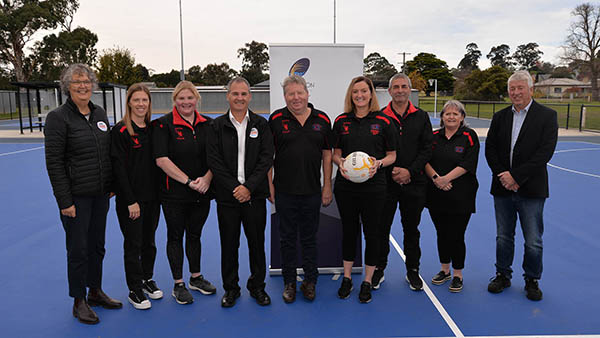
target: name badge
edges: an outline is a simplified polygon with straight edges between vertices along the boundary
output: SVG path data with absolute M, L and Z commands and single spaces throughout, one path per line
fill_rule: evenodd
M 105 132 L 109 129 L 108 128 L 105 122 L 101 121 L 98 121 L 97 124 L 98 129 L 99 129 L 104 132 Z
M 258 136 L 258 130 L 256 128 L 252 128 L 249 135 L 250 138 L 257 138 Z

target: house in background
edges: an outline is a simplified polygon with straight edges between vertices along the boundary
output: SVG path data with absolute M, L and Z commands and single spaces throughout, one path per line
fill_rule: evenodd
M 535 83 L 534 87 L 536 92 L 542 93 L 544 97 L 555 98 L 575 98 L 590 95 L 591 87 L 590 82 L 584 82 L 568 78 L 549 78 Z

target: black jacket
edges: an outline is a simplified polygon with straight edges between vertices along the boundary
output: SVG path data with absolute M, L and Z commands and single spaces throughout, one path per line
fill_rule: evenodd
M 382 110 L 384 114 L 390 117 L 398 129 L 400 135 L 398 144 L 396 161 L 393 166 L 389 166 L 388 173 L 388 188 L 393 190 L 401 187 L 392 180 L 390 174 L 393 167 L 399 167 L 408 169 L 411 175 L 411 182 L 403 187 L 405 189 L 410 189 L 419 194 L 425 194 L 425 185 L 427 181 L 424 172 L 425 165 L 430 160 L 432 153 L 432 126 L 427 112 L 414 106 L 410 101 L 406 112 L 394 112 L 391 102 Z
M 152 125 L 148 124 L 145 128 L 139 128 L 136 124 L 132 122 L 132 126 L 134 131 L 134 135 L 130 135 L 124 123 L 121 121 L 115 125 L 111 131 L 111 158 L 113 167 L 114 183 L 117 204 L 121 204 L 128 206 L 137 202 L 154 201 L 158 200 L 158 168 L 153 157 L 152 142 Z
M 213 120 L 209 129 L 208 145 L 207 146 L 208 164 L 213 174 L 215 196 L 218 203 L 240 204 L 233 196 L 233 190 L 240 184 L 237 178 L 238 164 L 238 145 L 237 132 L 229 118 L 229 111 Z M 273 164 L 274 147 L 272 135 L 267 120 L 249 110 L 249 119 L 246 130 L 244 167 L 245 179 L 244 186 L 250 190 L 252 200 L 265 198 L 269 196 L 269 189 L 267 177 L 267 173 Z
M 73 101 L 69 98 L 66 103 L 49 113 L 47 117 L 44 131 L 45 137 L 45 148 L 46 166 L 55 197 L 60 209 L 64 209 L 73 205 L 72 196 L 97 196 L 111 192 L 112 170 L 110 156 L 110 141 L 109 124 L 106 113 L 102 108 L 90 102 L 89 106 L 90 110 L 89 121 L 81 114 Z
M 492 173 L 491 195 L 509 195 L 511 191 L 504 189 L 497 176 L 500 172 L 509 171 L 520 187 L 517 192 L 521 196 L 532 198 L 545 198 L 549 196 L 547 164 L 552 157 L 557 143 L 558 131 L 557 112 L 533 101 L 527 113 L 514 147 L 512 168 L 510 164 L 510 151 L 513 116 L 512 105 L 494 114 L 487 136 L 485 144 L 485 156 Z

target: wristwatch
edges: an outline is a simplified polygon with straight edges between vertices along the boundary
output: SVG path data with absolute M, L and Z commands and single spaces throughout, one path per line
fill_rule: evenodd
M 190 178 L 188 178 L 185 184 L 186 186 L 190 186 L 188 185 L 193 182 Z
M 439 176 L 438 174 L 434 174 L 431 178 L 433 180 L 437 179 Z

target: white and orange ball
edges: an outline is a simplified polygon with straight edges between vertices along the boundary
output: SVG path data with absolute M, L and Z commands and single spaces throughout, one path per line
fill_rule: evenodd
M 373 160 L 369 155 L 365 153 L 360 151 L 356 151 L 351 153 L 347 155 L 343 164 L 343 168 L 347 170 L 346 173 L 349 180 L 355 183 L 363 183 L 369 179 L 369 170 L 374 164 Z

